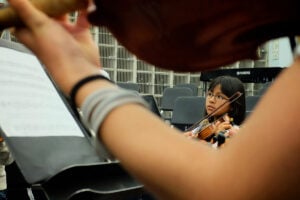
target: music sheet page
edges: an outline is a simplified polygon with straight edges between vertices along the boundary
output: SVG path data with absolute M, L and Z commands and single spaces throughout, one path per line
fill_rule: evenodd
M 6 48 L 0 47 L 0 126 L 7 136 L 18 137 L 28 137 L 57 136 L 75 136 L 84 137 L 84 134 L 59 95 L 53 84 L 50 80 L 37 58 L 33 55 Z

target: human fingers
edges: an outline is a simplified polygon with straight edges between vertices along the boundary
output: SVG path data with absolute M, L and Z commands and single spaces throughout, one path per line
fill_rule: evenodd
M 85 50 L 84 51 L 88 60 L 89 60 L 97 66 L 97 67 L 102 68 L 102 66 L 100 60 L 100 54 L 99 49 L 92 37 L 90 33 L 90 26 L 91 26 L 87 19 L 87 11 L 85 10 L 81 11 L 80 10 L 76 24 L 76 28 L 79 32 L 79 33 L 75 35 L 75 36 L 79 42 L 80 40 L 82 44 L 82 46 Z
M 227 122 L 223 122 L 215 126 L 216 128 L 215 129 L 215 133 L 219 133 L 218 132 L 227 130 L 231 128 L 233 126 L 229 123 Z
M 229 130 L 228 134 L 230 138 L 231 136 L 232 138 L 232 136 L 237 134 L 239 130 L 239 127 L 235 126 L 234 126 L 230 129 Z
M 61 22 L 59 23 L 45 15 L 32 6 L 28 0 L 10 0 L 12 8 L 19 14 L 22 21 L 24 21 L 24 26 L 16 28 L 16 34 L 19 40 L 32 50 L 45 66 L 52 77 L 64 92 L 68 94 L 68 93 L 75 82 L 88 75 L 97 72 L 95 69 L 90 70 L 85 67 L 90 66 L 90 63 L 82 46 L 83 44 L 78 41 L 70 31 L 71 30 L 66 29 L 67 25 L 63 27 Z M 87 30 L 84 35 L 87 35 Z
M 184 132 L 183 135 L 187 137 L 191 137 L 192 136 L 192 132 L 188 131 L 190 132 Z
M 9 3 L 12 9 L 14 9 L 16 13 L 19 17 L 22 22 L 22 24 L 24 25 L 15 27 L 15 34 L 19 40 L 19 41 L 23 43 L 35 53 L 38 53 L 35 48 L 41 44 L 41 43 L 37 41 L 39 38 L 48 36 L 45 33 L 51 32 L 46 30 L 47 28 L 47 24 L 51 23 L 50 19 L 43 13 L 37 9 L 31 4 L 29 0 L 9 0 Z
M 98 47 L 93 39 L 91 34 L 90 31 L 91 24 L 88 22 L 87 17 L 87 11 L 88 10 L 84 9 L 78 12 L 78 14 L 77 19 L 75 23 L 62 23 L 65 29 L 66 29 L 70 32 L 80 45 L 84 54 L 84 57 L 92 63 L 93 63 L 97 66 L 98 70 L 100 68 L 101 70 L 102 66 L 100 60 L 100 55 Z
M 47 19 L 46 15 L 42 12 L 37 9 L 27 0 L 8 0 L 8 1 L 10 5 L 16 12 L 24 24 L 26 26 L 34 30 L 34 28 L 42 25 L 44 20 Z
M 213 124 L 216 126 L 220 125 L 222 123 L 219 121 L 217 121 Z
M 228 130 L 232 128 L 232 125 L 230 124 L 223 124 L 221 127 L 220 131 L 223 131 Z
M 223 118 L 225 122 L 230 122 L 230 118 L 227 113 Z
M 231 124 L 226 122 L 226 123 L 223 124 L 223 128 L 226 130 L 232 128 L 232 125 Z

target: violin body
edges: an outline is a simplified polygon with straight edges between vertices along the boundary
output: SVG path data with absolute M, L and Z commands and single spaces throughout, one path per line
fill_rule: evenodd
M 206 139 L 211 137 L 211 136 L 215 134 L 214 131 L 213 125 L 211 124 L 210 124 L 206 126 L 202 129 L 201 129 L 197 135 L 197 138 L 201 140 L 206 140 Z
M 138 57 L 156 66 L 177 71 L 188 71 L 193 72 L 213 68 L 243 59 L 256 59 L 256 51 L 258 46 L 271 39 L 283 36 L 294 36 L 300 33 L 300 15 L 299 8 L 300 4 L 299 0 L 274 1 L 268 0 L 263 0 L 259 1 L 249 0 L 240 1 L 234 0 L 157 0 L 94 0 L 97 6 L 97 10 L 89 16 L 89 20 L 94 24 L 107 27 L 111 31 L 121 44 Z
M 258 1 L 250 0 L 239 1 L 235 0 L 153 0 L 94 0 L 97 9 L 89 15 L 89 21 L 94 25 L 107 27 L 122 45 L 139 58 L 156 66 L 177 71 L 195 72 L 214 68 L 244 59 L 256 59 L 256 51 L 258 46 L 271 39 L 283 36 L 294 36 L 300 34 L 300 23 L 299 0 L 290 0 L 280 1 L 262 0 Z M 39 8 L 51 16 L 57 16 L 72 11 L 76 8 L 82 8 L 86 6 L 88 0 L 30 0 Z M 0 29 L 12 25 L 18 25 L 18 20 L 10 20 L 16 16 L 11 9 L 9 12 L 0 12 Z
M 208 124 L 208 119 L 203 119 L 205 120 L 203 121 L 205 125 L 202 126 L 201 129 L 196 132 L 197 138 L 202 140 L 206 140 L 210 138 L 214 135 L 216 134 L 215 131 L 215 127 L 214 127 L 216 122 L 222 122 L 220 123 L 230 120 L 230 122 L 233 121 L 229 117 L 227 113 L 225 113 L 217 119 L 210 123 L 209 122 Z M 205 122 L 206 120 L 207 120 L 207 122 Z

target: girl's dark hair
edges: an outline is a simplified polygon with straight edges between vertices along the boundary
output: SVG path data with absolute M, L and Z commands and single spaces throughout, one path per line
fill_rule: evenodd
M 237 92 L 241 92 L 242 96 L 240 97 L 234 102 L 230 104 L 230 110 L 228 113 L 229 116 L 233 118 L 233 120 L 234 124 L 239 125 L 244 121 L 246 113 L 245 92 L 244 86 L 242 82 L 238 78 L 230 76 L 220 76 L 216 78 L 210 83 L 208 90 L 211 91 L 218 85 L 220 85 L 221 91 L 224 94 L 228 97 L 230 97 Z M 207 115 L 206 110 L 205 108 L 205 115 Z

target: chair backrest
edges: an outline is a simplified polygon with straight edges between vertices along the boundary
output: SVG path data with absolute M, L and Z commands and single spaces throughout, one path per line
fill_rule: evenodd
M 190 88 L 182 87 L 176 87 L 174 88 L 165 88 L 163 93 L 161 102 L 160 109 L 164 111 L 172 111 L 173 109 L 176 98 L 183 96 L 193 96 L 193 93 L 191 89 Z
M 254 108 L 259 100 L 261 96 L 256 95 L 254 96 L 246 96 L 246 111 L 253 111 Z
M 153 95 L 142 95 L 143 99 L 148 103 L 151 111 L 156 115 L 160 117 L 161 117 L 161 115 L 156 101 Z
M 185 83 L 187 84 L 178 84 L 173 87 L 186 87 L 191 89 L 193 93 L 194 96 L 198 96 L 198 89 L 197 85 L 189 83 Z
M 139 92 L 139 85 L 136 83 L 118 82 L 120 83 L 117 83 L 118 86 L 125 89 L 132 90 Z
M 204 116 L 205 104 L 205 97 L 201 97 L 191 96 L 189 97 L 178 97 L 175 102 L 175 103 L 171 120 L 171 124 L 183 131 L 190 126 L 197 122 Z

